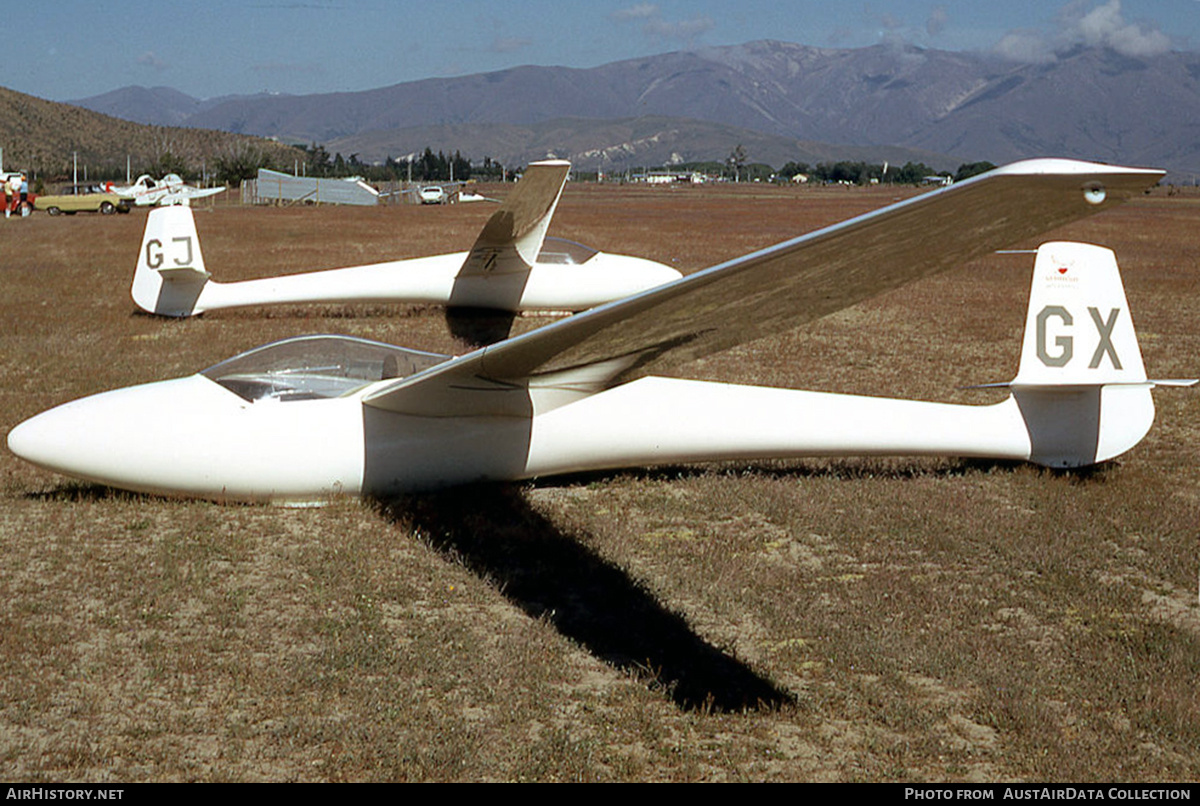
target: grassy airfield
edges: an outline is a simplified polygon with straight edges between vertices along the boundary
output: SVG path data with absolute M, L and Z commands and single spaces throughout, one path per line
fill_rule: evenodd
M 921 459 L 822 460 L 647 469 L 463 489 L 384 502 L 335 501 L 321 509 L 233 506 L 139 496 L 75 482 L 0 455 L 0 778 L 25 781 L 630 780 L 1180 781 L 1200 779 L 1200 564 L 1200 392 L 1157 390 L 1158 421 L 1146 441 L 1119 460 L 1088 472 L 1057 473 L 1017 464 Z M 403 306 L 315 306 L 217 312 L 182 322 L 137 314 L 128 292 L 146 213 L 0 221 L 0 435 L 44 408 L 105 389 L 188 374 L 255 345 L 300 333 L 340 332 L 444 353 L 468 350 L 463 324 L 448 325 L 441 309 Z M 994 402 L 1000 393 L 958 387 L 1011 379 L 1016 370 L 1033 256 L 995 256 L 845 311 L 811 326 L 695 363 L 692 378 L 962 402 Z M 744 186 L 677 189 L 569 185 L 550 234 L 692 270 L 889 203 L 907 191 Z M 218 281 L 467 249 L 492 208 L 252 209 L 223 203 L 196 211 L 204 258 Z M 1200 369 L 1200 196 L 1154 195 L 1051 234 L 1115 248 L 1150 377 L 1194 377 Z M 523 316 L 518 332 L 549 320 Z

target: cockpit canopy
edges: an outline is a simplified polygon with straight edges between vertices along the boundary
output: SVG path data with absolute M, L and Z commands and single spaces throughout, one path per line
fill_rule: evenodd
M 536 263 L 558 265 L 582 265 L 593 257 L 598 251 L 588 246 L 564 239 L 552 237 L 545 237 L 542 248 L 536 259 Z
M 379 380 L 407 377 L 448 360 L 451 356 L 418 351 L 349 336 L 329 335 L 310 335 L 281 340 L 243 353 L 203 370 L 201 374 L 250 402 L 268 400 L 295 401 L 339 397 Z

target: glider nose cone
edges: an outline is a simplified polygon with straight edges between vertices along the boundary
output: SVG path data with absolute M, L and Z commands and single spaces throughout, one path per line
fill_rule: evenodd
M 25 460 L 65 475 L 138 492 L 191 495 L 231 500 L 315 501 L 339 491 L 358 493 L 362 485 L 363 437 L 361 402 L 350 397 L 305 401 L 251 403 L 200 374 L 189 377 L 114 390 L 61 405 L 18 425 L 8 436 L 9 449 Z
M 11 452 L 23 459 L 39 466 L 50 467 L 61 454 L 61 443 L 58 434 L 56 410 L 51 410 L 24 421 L 10 431 L 7 438 L 8 447 Z
M 683 276 L 681 272 L 673 268 L 658 263 L 659 269 L 657 279 L 657 284 L 664 284 L 681 279 Z
M 632 293 L 636 293 L 654 288 L 681 279 L 683 275 L 677 270 L 659 262 L 640 258 L 628 258 L 629 281 L 632 287 Z
M 95 481 L 112 481 L 127 461 L 128 435 L 125 423 L 145 415 L 127 394 L 122 401 L 110 400 L 110 393 L 76 400 L 49 410 L 19 424 L 8 434 L 8 447 L 14 454 L 36 465 L 67 475 Z
M 44 468 L 70 476 L 132 489 L 142 489 L 155 472 L 161 473 L 162 456 L 171 454 L 171 440 L 161 425 L 170 421 L 181 384 L 193 383 L 191 378 L 112 391 L 72 401 L 42 413 L 18 425 L 8 435 L 8 448 L 19 457 Z

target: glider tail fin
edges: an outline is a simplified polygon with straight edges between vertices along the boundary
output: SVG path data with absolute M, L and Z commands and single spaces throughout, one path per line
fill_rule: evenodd
M 561 159 L 530 163 L 519 183 L 485 224 L 459 272 L 458 277 L 493 276 L 514 273 L 528 273 L 536 260 L 568 175 L 570 163 Z
M 143 310 L 164 316 L 184 317 L 203 312 L 197 303 L 203 290 L 208 283 L 210 275 L 205 269 L 192 211 L 189 207 L 174 205 L 152 209 L 149 213 L 138 259 L 131 291 L 134 300 Z
M 1050 242 L 1038 248 L 1018 376 L 1009 385 L 1030 435 L 1031 461 L 1050 467 L 1078 467 L 1102 462 L 1129 450 L 1145 436 L 1153 422 L 1154 408 L 1150 392 L 1154 382 L 1148 381 L 1114 254 L 1110 249 L 1082 243 Z
M 1111 250 L 1096 245 L 1068 242 L 1051 242 L 1042 245 L 1037 251 L 1019 370 L 1013 386 L 1065 386 L 1146 383 L 1147 378 L 1115 257 Z

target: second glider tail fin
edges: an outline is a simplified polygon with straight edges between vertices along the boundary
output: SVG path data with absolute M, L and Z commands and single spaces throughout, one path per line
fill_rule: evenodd
M 549 160 L 530 164 L 518 184 L 485 224 L 459 272 L 458 277 L 489 276 L 529 272 L 541 250 L 547 231 L 570 170 L 570 163 L 563 160 Z
M 185 317 L 202 311 L 197 308 L 197 302 L 210 277 L 205 268 L 192 212 L 188 206 L 175 205 L 151 209 L 149 214 L 137 262 L 131 291 L 133 299 L 142 309 L 152 313 L 175 317 Z

